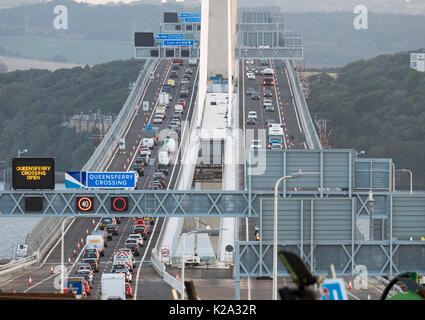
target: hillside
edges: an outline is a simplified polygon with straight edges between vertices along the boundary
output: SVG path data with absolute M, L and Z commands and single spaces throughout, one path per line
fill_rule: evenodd
M 16 155 L 19 149 L 26 149 L 30 151 L 24 156 L 33 157 L 55 157 L 57 171 L 74 170 L 79 170 L 91 155 L 94 149 L 94 140 L 91 134 L 85 133 L 77 134 L 74 128 L 67 128 L 61 125 L 65 121 L 75 114 L 95 112 L 99 109 L 103 113 L 118 113 L 123 105 L 129 93 L 129 83 L 136 80 L 143 63 L 136 61 L 117 61 L 92 67 L 65 69 L 60 69 L 54 72 L 42 70 L 17 71 L 4 74 L 0 74 L 0 160 L 9 160 Z
M 312 91 L 308 104 L 312 115 L 316 113 L 322 114 L 330 120 L 329 127 L 333 130 L 330 137 L 333 148 L 354 148 L 358 150 L 366 150 L 366 157 L 378 157 L 393 158 L 397 169 L 411 169 L 413 173 L 414 188 L 425 190 L 425 74 L 409 69 L 409 53 L 399 53 L 392 55 L 382 55 L 370 60 L 362 60 L 349 64 L 342 69 L 336 80 L 324 74 L 312 76 Z M 407 174 L 397 174 L 397 180 L 404 181 L 403 186 L 408 186 Z

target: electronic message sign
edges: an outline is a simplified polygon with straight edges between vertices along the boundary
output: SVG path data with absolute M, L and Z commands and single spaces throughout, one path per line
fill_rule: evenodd
M 12 185 L 13 189 L 55 189 L 55 158 L 12 158 Z

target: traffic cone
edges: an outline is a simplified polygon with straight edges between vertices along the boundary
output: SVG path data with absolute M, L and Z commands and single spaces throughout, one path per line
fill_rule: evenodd
M 15 290 L 14 288 L 13 293 L 16 294 L 16 289 Z
M 54 273 L 53 269 L 53 265 L 52 267 L 51 265 L 50 274 L 53 274 Z
M 31 286 L 32 286 L 32 280 L 30 276 L 28 285 Z
M 369 293 L 368 296 L 368 300 L 371 300 L 371 297 Z
M 80 250 L 81 248 L 80 247 L 80 243 L 77 244 L 77 249 Z
M 76 253 L 76 249 L 74 249 L 74 254 L 73 252 L 74 256 L 78 255 Z
M 88 228 L 86 231 L 86 235 L 90 234 L 89 233 Z
M 352 289 L 352 283 L 350 279 L 348 289 Z
M 84 242 L 82 237 L 80 243 L 83 244 Z
M 69 256 L 68 261 L 68 265 L 72 264 L 71 263 L 71 260 Z
M 179 274 L 177 272 L 176 276 L 176 280 L 179 281 Z

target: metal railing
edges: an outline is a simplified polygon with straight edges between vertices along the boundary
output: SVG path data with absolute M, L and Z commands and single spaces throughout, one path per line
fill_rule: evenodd
M 83 166 L 82 171 L 97 170 L 103 170 L 114 154 L 119 145 L 119 138 L 123 136 L 127 129 L 137 109 L 137 105 L 143 93 L 143 89 L 148 85 L 150 72 L 152 72 L 160 62 L 159 60 L 148 59 L 141 70 L 133 88 L 116 119 L 104 138 L 85 165 Z M 61 226 L 63 219 L 53 218 L 43 218 L 27 237 L 27 242 L 32 256 L 12 261 L 0 267 L 0 274 L 4 274 L 18 270 L 32 265 L 40 261 L 46 252 L 61 234 Z
M 154 269 L 165 282 L 173 288 L 180 294 L 181 294 L 182 285 L 181 284 L 177 279 L 166 272 L 166 268 L 164 264 L 160 261 L 160 259 L 157 255 L 157 251 L 154 247 L 151 252 L 151 259 L 152 265 Z
M 312 119 L 303 93 L 301 87 L 297 74 L 296 74 L 294 65 L 292 60 L 285 60 L 285 64 L 286 68 L 289 78 L 295 101 L 295 107 L 297 108 L 300 118 L 303 130 L 305 133 L 306 141 L 309 149 L 322 149 L 319 137 L 318 136 Z

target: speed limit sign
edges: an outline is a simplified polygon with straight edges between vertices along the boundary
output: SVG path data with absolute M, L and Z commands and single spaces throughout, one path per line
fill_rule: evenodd
M 82 212 L 88 212 L 93 211 L 93 206 L 94 198 L 92 197 L 77 197 L 76 200 L 76 210 Z
M 168 248 L 163 248 L 161 251 L 162 258 L 163 257 L 165 258 L 169 256 L 170 252 Z

